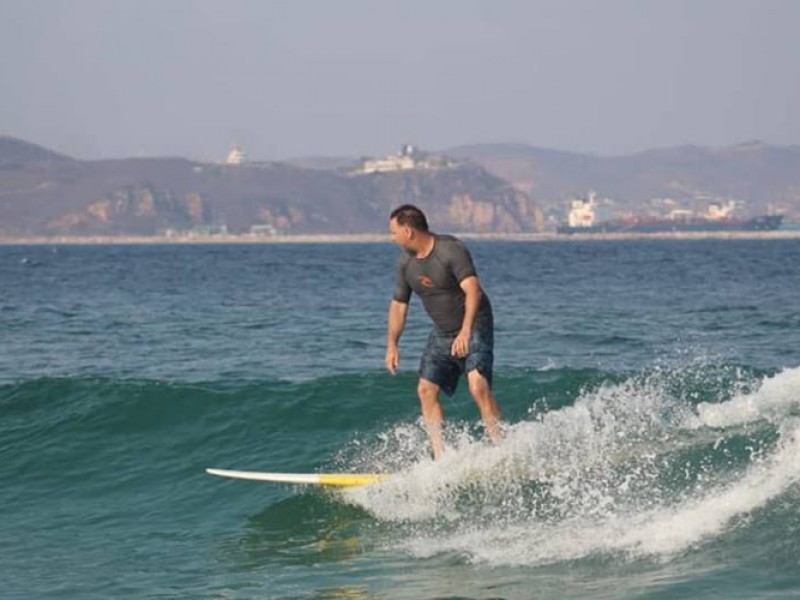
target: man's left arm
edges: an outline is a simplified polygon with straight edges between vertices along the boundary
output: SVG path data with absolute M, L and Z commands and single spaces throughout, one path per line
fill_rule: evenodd
M 469 352 L 469 342 L 477 315 L 481 299 L 482 292 L 479 280 L 475 274 L 462 280 L 459 285 L 465 295 L 464 302 L 464 315 L 461 328 L 454 341 L 451 347 L 451 355 L 458 357 L 465 357 Z

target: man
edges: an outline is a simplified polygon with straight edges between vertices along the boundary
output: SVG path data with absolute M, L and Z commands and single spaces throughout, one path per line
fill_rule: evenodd
M 434 458 L 439 459 L 443 454 L 442 424 L 444 415 L 439 396 L 441 389 L 448 395 L 454 394 L 461 374 L 466 374 L 469 390 L 479 409 L 489 438 L 494 444 L 501 440 L 500 411 L 491 389 L 493 358 L 493 316 L 489 298 L 483 291 L 469 252 L 462 242 L 453 236 L 436 234 L 429 231 L 425 214 L 414 205 L 402 205 L 391 212 L 390 231 L 393 241 L 407 251 L 398 262 L 394 295 L 389 307 L 387 345 L 385 363 L 391 373 L 395 374 L 399 364 L 398 343 L 404 328 L 412 290 L 418 294 L 434 324 L 420 363 L 418 391 L 425 426 L 431 442 Z

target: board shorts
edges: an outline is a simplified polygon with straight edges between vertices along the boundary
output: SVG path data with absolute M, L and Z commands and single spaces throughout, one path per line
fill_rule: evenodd
M 451 346 L 458 333 L 446 334 L 434 327 L 430 334 L 420 362 L 419 376 L 436 384 L 450 397 L 455 393 L 460 377 L 476 369 L 485 377 L 491 388 L 493 363 L 493 319 L 491 311 L 486 311 L 486 313 L 478 316 L 469 343 L 469 354 L 463 358 L 457 358 L 451 354 Z

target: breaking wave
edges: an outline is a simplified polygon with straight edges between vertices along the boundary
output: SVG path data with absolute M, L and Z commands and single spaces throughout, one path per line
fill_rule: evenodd
M 450 450 L 439 463 L 419 455 L 426 439 L 418 426 L 403 425 L 384 432 L 377 443 L 354 442 L 338 459 L 360 470 L 400 470 L 398 476 L 386 483 L 347 491 L 342 497 L 387 524 L 392 533 L 387 542 L 421 558 L 449 552 L 472 561 L 500 565 L 537 565 L 604 555 L 664 559 L 708 543 L 743 526 L 749 517 L 780 497 L 800 508 L 796 492 L 800 471 L 800 367 L 761 377 L 735 370 L 725 370 L 725 377 L 708 369 L 689 373 L 660 370 L 584 390 L 573 404 L 542 412 L 534 404 L 527 418 L 507 428 L 505 440 L 497 448 L 484 444 L 468 426 L 453 425 L 448 432 Z

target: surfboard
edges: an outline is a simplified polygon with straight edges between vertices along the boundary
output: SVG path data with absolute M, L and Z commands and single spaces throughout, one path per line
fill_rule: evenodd
M 213 475 L 229 478 L 267 482 L 314 485 L 330 487 L 357 487 L 377 483 L 388 480 L 390 476 L 386 474 L 346 473 L 325 474 L 321 473 L 278 473 L 230 470 L 223 469 L 207 468 L 206 473 Z

